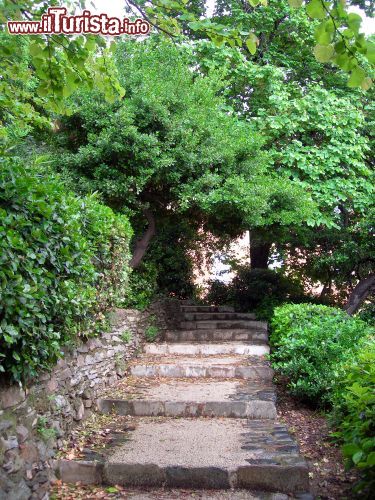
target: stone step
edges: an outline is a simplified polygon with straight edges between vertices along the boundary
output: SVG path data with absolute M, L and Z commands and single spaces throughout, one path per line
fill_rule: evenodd
M 145 379 L 135 379 L 131 385 L 126 383 L 118 385 L 113 391 L 113 396 L 97 399 L 97 408 L 101 413 L 110 414 L 114 411 L 119 415 L 142 416 L 191 417 L 224 417 L 233 418 L 272 419 L 276 418 L 276 409 L 275 404 L 276 396 L 272 384 L 265 384 L 258 381 L 252 382 L 241 380 L 220 381 L 204 379 L 192 382 L 184 379 L 154 380 L 145 383 Z
M 253 342 L 249 343 L 239 342 L 215 343 L 206 344 L 198 342 L 199 343 L 153 343 L 145 344 L 144 351 L 146 354 L 157 355 L 206 355 L 233 355 L 231 354 L 240 355 L 263 356 L 269 353 L 269 346 L 264 343 L 257 343 Z
M 273 379 L 273 371 L 270 367 L 268 362 L 259 357 L 229 356 L 222 357 L 216 356 L 201 357 L 183 356 L 174 357 L 162 356 L 148 356 L 144 355 L 140 359 L 129 366 L 129 372 L 132 376 L 141 377 L 204 378 L 231 378 L 267 381 Z
M 186 330 L 203 329 L 207 330 L 208 329 L 249 329 L 253 331 L 262 332 L 267 332 L 267 323 L 262 321 L 246 320 L 223 320 L 219 321 L 211 320 L 205 321 L 180 321 L 180 329 Z
M 204 320 L 202 321 L 208 320 L 219 321 L 224 320 L 228 321 L 228 320 L 232 321 L 245 320 L 255 320 L 257 316 L 253 313 L 248 313 L 226 312 L 184 312 L 183 317 L 183 321 L 199 321 Z
M 257 343 L 266 343 L 268 340 L 268 335 L 267 331 L 263 330 L 258 331 L 241 329 L 226 330 L 222 329 L 195 329 L 191 330 L 174 330 L 166 331 L 163 338 L 167 341 L 178 342 L 210 342 L 233 341 L 245 341 Z
M 215 312 L 224 313 L 229 313 L 234 312 L 234 308 L 230 306 L 207 306 L 187 305 L 182 305 L 181 308 L 182 311 L 188 313 L 211 313 Z
M 307 492 L 309 488 L 308 469 L 304 460 L 299 456 L 297 446 L 283 425 L 269 420 L 215 419 L 175 419 L 136 417 L 132 420 L 134 426 L 132 431 L 115 432 L 112 447 L 108 447 L 94 460 L 73 461 L 61 460 L 57 463 L 56 469 L 62 481 L 68 482 L 78 475 L 82 483 L 131 486 L 202 489 L 224 489 L 237 488 L 294 494 Z

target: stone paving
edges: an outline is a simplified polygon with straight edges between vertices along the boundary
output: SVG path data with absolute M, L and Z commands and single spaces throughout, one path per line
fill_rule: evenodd
M 144 354 L 129 365 L 130 378 L 120 383 L 97 401 L 98 412 L 132 417 L 132 428 L 115 430 L 113 442 L 99 453 L 88 454 L 85 460 L 78 462 L 61 460 L 59 464 L 60 475 L 63 481 L 79 480 L 85 483 L 151 488 L 187 488 L 193 490 L 230 490 L 231 494 L 221 498 L 240 498 L 244 490 L 252 491 L 245 498 L 262 498 L 253 492 L 273 492 L 275 498 L 310 498 L 307 466 L 287 429 L 276 420 L 275 393 L 272 383 L 273 372 L 264 356 L 268 352 L 266 324 L 252 320 L 252 315 L 236 314 L 229 308 L 187 305 L 182 305 L 181 330 L 168 332 L 166 343 L 146 345 Z M 201 339 L 192 342 L 185 336 L 186 328 L 198 332 L 212 331 L 210 344 Z M 229 333 L 242 330 L 246 340 L 229 342 L 225 340 Z M 264 336 L 264 340 L 253 340 L 254 331 Z M 214 342 L 214 332 L 220 337 L 218 342 Z

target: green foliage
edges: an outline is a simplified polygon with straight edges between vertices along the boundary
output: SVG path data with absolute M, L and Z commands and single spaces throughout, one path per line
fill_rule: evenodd
M 343 366 L 344 376 L 339 382 L 333 400 L 333 407 L 332 420 L 337 430 L 334 435 L 343 443 L 342 451 L 347 461 L 348 467 L 358 467 L 362 476 L 361 482 L 357 485 L 356 490 L 361 492 L 361 498 L 371 498 L 375 485 L 375 391 L 375 340 L 373 336 L 361 342 L 359 350 L 354 357 Z
M 334 212 L 334 208 L 343 203 L 348 209 L 352 208 L 360 212 L 365 212 L 370 203 L 373 192 L 373 171 L 366 161 L 366 156 L 369 151 L 369 141 L 362 132 L 365 122 L 365 115 L 352 101 L 350 97 L 337 96 L 317 86 L 312 86 L 303 95 L 298 92 L 295 98 L 284 87 L 278 96 L 268 96 L 273 102 L 274 112 L 264 111 L 260 113 L 260 127 L 269 136 L 273 165 L 292 177 L 299 184 L 311 190 L 313 199 L 317 202 L 319 209 L 316 222 L 330 224 L 340 219 L 340 213 Z
M 215 73 L 209 77 L 195 76 L 188 65 L 188 56 L 168 43 L 160 43 L 156 38 L 142 44 L 127 44 L 126 51 L 120 46 L 118 55 L 121 75 L 127 96 L 119 104 L 107 105 L 97 92 L 83 93 L 75 98 L 76 115 L 65 120 L 60 139 L 67 154 L 59 154 L 58 167 L 68 173 L 79 189 L 100 191 L 111 206 L 129 211 L 139 216 L 141 207 L 148 206 L 156 215 L 177 215 L 198 221 L 210 218 L 210 229 L 215 232 L 233 231 L 237 234 L 250 225 L 260 225 L 282 220 L 300 223 L 313 215 L 309 194 L 291 183 L 287 177 L 272 175 L 269 171 L 265 177 L 263 170 L 265 159 L 259 152 L 262 140 L 249 123 L 240 122 L 216 94 L 226 84 Z M 79 126 L 72 143 L 70 129 Z
M 288 304 L 275 309 L 272 327 L 271 342 L 274 348 L 271 358 L 273 366 L 277 371 L 288 378 L 290 392 L 296 396 L 316 404 L 331 404 L 333 393 L 342 375 L 341 363 L 350 360 L 358 345 L 360 339 L 371 333 L 371 327 L 359 319 L 350 317 L 341 310 L 321 305 L 305 304 Z
M 125 294 L 128 255 L 128 245 L 132 230 L 126 217 L 115 215 L 108 207 L 104 207 L 93 197 L 80 198 L 66 191 L 60 179 L 51 173 L 41 159 L 26 166 L 20 159 L 5 155 L 1 158 L 0 179 L 0 305 L 0 370 L 16 380 L 26 379 L 35 375 L 40 370 L 49 368 L 61 354 L 61 346 L 72 340 L 78 335 L 88 334 L 98 322 L 104 319 L 104 312 Z
M 267 269 L 251 269 L 250 266 L 241 266 L 237 268 L 237 274 L 231 282 L 226 284 L 217 280 L 212 281 L 206 298 L 207 302 L 215 304 L 229 304 L 234 306 L 238 311 L 251 311 L 256 312 L 259 319 L 270 319 L 274 307 L 284 302 L 291 301 L 302 300 L 304 296 L 302 287 L 297 281 L 289 278 L 278 272 Z
M 153 325 L 149 325 L 145 330 L 145 337 L 148 343 L 149 342 L 154 342 L 157 338 L 159 334 L 159 329 L 157 326 Z
M 371 302 L 364 304 L 359 313 L 358 312 L 358 317 L 362 320 L 373 326 L 375 326 L 375 304 L 374 302 L 370 303 Z
M 48 421 L 46 417 L 41 416 L 38 418 L 37 427 L 37 431 L 38 433 L 42 438 L 46 442 L 57 437 L 57 433 L 56 429 L 50 427 L 48 423 Z
M 143 311 L 150 305 L 158 290 L 157 285 L 157 276 L 158 276 L 156 267 L 152 262 L 146 261 L 141 263 L 140 267 L 132 271 L 129 277 L 128 289 L 126 294 L 123 299 L 122 304 L 125 307 L 134 308 Z
M 193 267 L 194 263 L 191 253 L 206 235 L 199 234 L 199 224 L 193 219 L 186 217 L 181 217 L 177 225 L 174 217 L 163 214 L 163 217 L 158 217 L 157 233 L 151 243 L 145 258 L 147 265 L 153 264 L 157 270 L 156 285 L 158 293 L 183 299 L 193 297 L 195 293 L 195 287 L 193 283 Z M 175 246 L 171 242 L 179 242 Z
M 282 302 L 295 300 L 303 296 L 303 290 L 299 283 L 278 272 L 267 269 L 252 269 L 248 266 L 244 266 L 239 268 L 238 272 L 232 282 L 233 298 L 235 305 L 242 311 L 249 311 L 254 310 L 261 306 L 265 299 L 271 299 L 276 302 Z
M 350 75 L 348 85 L 352 87 L 360 87 L 366 90 L 372 85 L 371 75 L 374 64 L 374 45 L 361 31 L 362 18 L 358 14 L 349 13 L 345 2 L 339 2 L 332 0 L 312 0 L 304 2 L 300 0 L 281 1 L 255 0 L 244 2 L 237 0 L 221 2 L 217 2 L 216 13 L 222 15 L 211 18 L 196 15 L 189 7 L 189 2 L 172 0 L 165 0 L 161 3 L 156 1 L 149 2 L 146 12 L 161 29 L 173 36 L 179 35 L 187 21 L 191 35 L 200 38 L 204 37 L 209 39 L 217 46 L 227 45 L 238 48 L 249 53 L 251 57 L 258 57 L 258 53 L 262 53 L 262 40 L 253 24 L 244 22 L 245 18 L 253 13 L 267 16 L 271 14 L 276 4 L 282 4 L 287 17 L 292 17 L 294 9 L 301 9 L 304 3 L 306 14 L 314 25 L 319 21 L 315 34 L 315 40 L 317 44 L 314 51 L 317 60 L 323 63 L 331 62 Z M 137 11 L 142 14 L 142 9 Z M 134 6 L 133 2 L 129 3 Z
M 281 194 L 281 202 L 275 197 L 274 205 L 278 210 L 272 210 L 262 235 L 264 241 L 274 244 L 288 274 L 299 277 L 307 287 L 323 282 L 328 297 L 341 305 L 355 281 L 373 272 L 374 248 L 372 241 L 374 187 L 373 150 L 374 119 L 373 90 L 365 94 L 345 88 L 341 75 L 321 69 L 309 52 L 313 43 L 313 27 L 300 9 L 289 14 L 284 2 L 272 1 L 264 12 L 256 9 L 246 14 L 241 9 L 231 12 L 240 22 L 253 24 L 263 43 L 256 62 L 236 50 L 225 47 L 218 48 L 204 41 L 197 42 L 195 46 L 200 67 L 204 73 L 220 69 L 225 73 L 228 83 L 225 93 L 227 100 L 243 118 L 257 124 L 269 153 L 271 177 L 276 171 L 278 177 L 284 175 L 306 191 L 310 191 L 316 210 L 305 211 L 300 220 L 308 220 L 308 224 L 296 224 L 285 210 L 279 212 L 279 219 L 275 214 L 287 199 Z M 220 16 L 225 16 L 226 5 L 222 5 Z
M 40 20 L 42 15 L 51 4 L 30 0 L 24 0 L 20 3 L 12 0 L 2 0 L 0 16 L 0 71 L 3 76 L 0 82 L 0 93 L 2 97 L 0 105 L 0 139 L 12 139 L 13 127 L 19 128 L 19 133 L 25 134 L 34 126 L 46 125 L 48 121 L 45 110 L 62 113 L 70 112 L 63 100 L 77 89 L 83 87 L 100 89 L 108 100 L 112 102 L 123 95 L 124 91 L 118 81 L 116 69 L 110 57 L 114 44 L 109 49 L 104 38 L 96 35 L 75 36 L 57 35 L 9 35 L 5 28 L 6 20 Z M 82 0 L 65 2 L 65 7 L 72 12 L 85 8 Z
M 207 293 L 205 297 L 205 301 L 210 304 L 217 305 L 231 305 L 233 302 L 230 285 L 229 284 L 217 279 L 209 280 Z
M 131 342 L 133 336 L 131 331 L 127 330 L 126 330 L 121 333 L 120 337 L 123 342 L 127 344 Z

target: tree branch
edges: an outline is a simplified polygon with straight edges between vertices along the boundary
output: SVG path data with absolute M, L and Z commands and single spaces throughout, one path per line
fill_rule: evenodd
M 148 227 L 146 231 L 142 237 L 136 241 L 132 258 L 129 263 L 130 267 L 134 269 L 139 266 L 147 250 L 151 240 L 156 232 L 156 227 L 155 218 L 153 214 L 150 209 L 145 209 L 143 212 L 148 222 Z
M 375 274 L 372 275 L 359 281 L 359 282 L 353 290 L 350 295 L 347 303 L 344 308 L 349 315 L 353 315 L 360 307 L 370 294 L 375 291 Z

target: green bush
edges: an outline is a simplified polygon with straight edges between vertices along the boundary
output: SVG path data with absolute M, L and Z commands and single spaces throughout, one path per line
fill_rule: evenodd
M 303 300 L 304 295 L 302 286 L 295 280 L 285 276 L 283 274 L 267 269 L 252 269 L 248 266 L 242 266 L 238 268 L 237 274 L 231 282 L 226 284 L 217 280 L 210 281 L 210 286 L 206 298 L 207 302 L 219 305 L 227 304 L 232 305 L 238 310 L 245 312 L 249 311 L 256 312 L 258 318 L 268 320 L 272 317 L 274 307 L 284 302 L 290 301 Z
M 132 234 L 132 230 L 128 219 L 123 215 L 116 214 L 108 207 L 98 202 L 95 196 L 85 196 L 81 201 L 80 219 L 81 229 L 88 243 L 92 256 L 92 260 L 97 276 L 95 283 L 96 291 L 96 307 L 98 312 L 104 312 L 116 305 L 120 305 L 128 293 L 129 283 L 129 270 L 128 263 L 130 258 L 129 243 Z
M 158 336 L 159 334 L 159 329 L 158 327 L 154 325 L 149 325 L 145 330 L 145 337 L 148 342 L 154 342 Z
M 34 376 L 39 370 L 49 368 L 61 354 L 61 347 L 76 336 L 85 333 L 104 317 L 103 312 L 114 304 L 118 297 L 124 294 L 126 282 L 128 251 L 128 242 L 131 235 L 131 229 L 127 219 L 116 215 L 108 208 L 102 205 L 93 197 L 80 198 L 67 191 L 59 178 L 42 169 L 41 160 L 25 167 L 20 159 L 2 156 L 0 162 L 0 370 L 16 381 Z
M 271 343 L 274 348 L 271 357 L 274 368 L 280 373 L 288 378 L 290 391 L 293 395 L 317 404 L 330 404 L 334 391 L 342 373 L 341 364 L 350 359 L 355 351 L 361 338 L 371 333 L 371 327 L 359 319 L 350 317 L 344 312 L 338 309 L 321 305 L 305 304 L 288 304 L 275 309 L 274 317 L 272 323 Z
M 143 311 L 150 305 L 158 290 L 157 283 L 158 272 L 155 264 L 149 261 L 145 261 L 136 269 L 132 271 L 129 277 L 129 280 L 127 294 L 121 304 L 125 307 L 134 308 Z
M 357 315 L 358 317 L 369 324 L 373 326 L 375 326 L 375 302 L 370 302 L 372 303 L 367 303 L 363 305 L 360 311 Z
M 133 335 L 131 331 L 127 330 L 126 330 L 122 332 L 120 336 L 121 340 L 126 344 L 130 343 L 132 341 Z
M 261 306 L 264 301 L 270 298 L 274 301 L 279 303 L 297 299 L 303 296 L 303 288 L 298 282 L 278 272 L 267 269 L 252 269 L 248 266 L 242 266 L 239 270 L 232 282 L 233 300 L 238 309 L 242 311 L 252 311 Z
M 343 366 L 344 376 L 338 383 L 333 399 L 333 407 L 332 420 L 337 429 L 336 435 L 343 444 L 342 451 L 347 460 L 347 465 L 351 467 L 356 466 L 362 471 L 362 479 L 357 488 L 362 493 L 361 497 L 370 496 L 375 490 L 375 337 L 364 339 L 355 357 Z
M 216 279 L 208 281 L 208 290 L 205 299 L 207 303 L 217 305 L 232 305 L 233 303 L 232 290 L 230 284 Z

